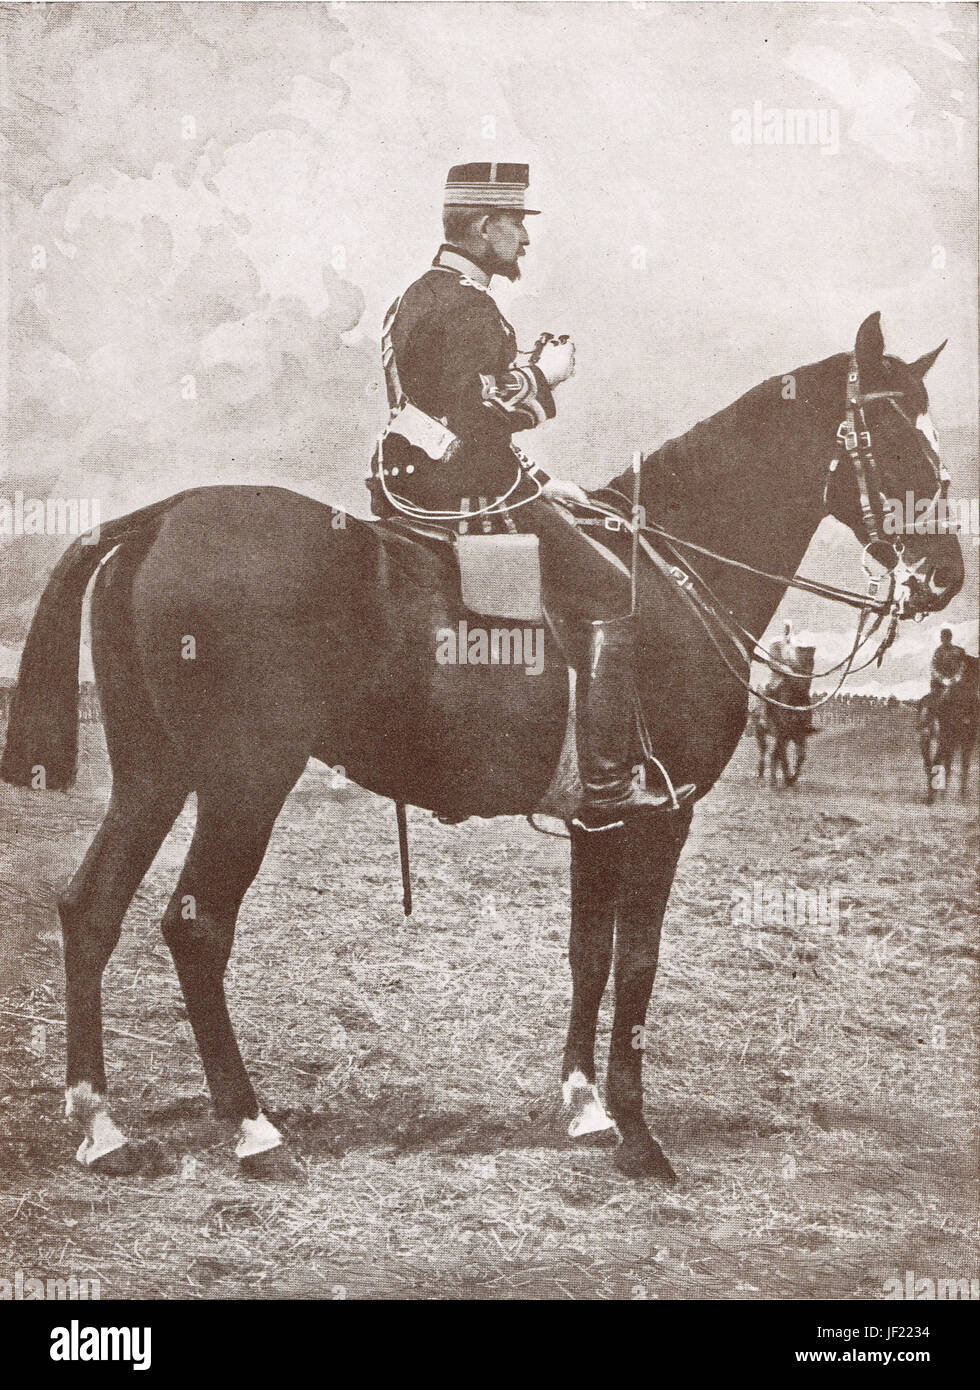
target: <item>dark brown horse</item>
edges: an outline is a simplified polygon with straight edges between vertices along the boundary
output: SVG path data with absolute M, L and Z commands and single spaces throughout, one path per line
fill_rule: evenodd
M 939 691 L 926 696 L 919 704 L 916 725 L 926 778 L 926 803 L 932 805 L 937 791 L 944 794 L 948 789 L 955 757 L 960 756 L 960 798 L 966 800 L 973 751 L 976 743 L 980 713 L 980 690 L 978 686 L 978 658 L 967 655 L 962 675 Z
M 103 526 L 98 544 L 69 548 L 42 595 L 23 656 L 1 775 L 19 785 L 67 786 L 75 768 L 79 627 L 84 591 L 101 559 L 92 599 L 93 658 L 114 786 L 104 822 L 59 905 L 66 967 L 68 1113 L 83 1127 L 82 1160 L 108 1172 L 131 1171 L 138 1159 L 107 1111 L 100 982 L 132 896 L 190 792 L 198 799 L 195 835 L 163 921 L 216 1109 L 240 1124 L 238 1155 L 251 1170 L 274 1167 L 282 1137 L 262 1113 L 232 1032 L 222 983 L 240 903 L 260 866 L 279 809 L 312 756 L 374 791 L 452 817 L 529 813 L 543 802 L 561 758 L 569 700 L 566 663 L 548 635 L 541 673 L 520 665 L 439 663 L 433 652 L 465 617 L 448 549 L 389 541 L 379 526 L 341 516 L 307 498 L 269 487 L 220 487 L 185 493 Z M 855 477 L 846 465 L 831 473 L 851 354 L 844 353 L 768 381 L 643 461 L 641 501 L 646 513 L 674 533 L 750 564 L 792 576 L 828 509 L 866 541 Z M 573 1135 L 619 1126 L 618 1166 L 628 1174 L 674 1175 L 643 1117 L 642 1042 L 665 908 L 692 814 L 689 807 L 673 816 L 638 818 L 623 831 L 571 834 L 571 1010 L 562 1081 Z M 655 748 L 675 777 L 708 793 L 736 748 L 746 717 L 746 690 L 724 666 L 685 601 L 648 565 L 638 579 L 638 693 Z M 910 366 L 886 356 L 877 314 L 860 329 L 854 351 L 863 391 L 894 390 L 898 401 L 875 399 L 866 406 L 883 488 L 890 496 L 933 495 L 937 461 L 916 423 L 928 407 L 923 378 L 936 353 Z M 943 608 L 962 583 L 962 559 L 955 537 L 928 536 L 909 541 L 914 606 Z M 699 567 L 719 600 L 759 637 L 784 593 L 782 585 L 707 559 Z M 595 1022 L 615 953 L 615 1007 L 604 1110 L 595 1085 Z M 629 473 L 612 483 L 628 490 Z

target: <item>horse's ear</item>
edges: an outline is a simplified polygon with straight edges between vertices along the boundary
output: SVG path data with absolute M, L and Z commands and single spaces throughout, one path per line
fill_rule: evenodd
M 934 364 L 940 353 L 946 345 L 949 339 L 943 341 L 937 348 L 918 359 L 914 362 L 909 364 L 909 369 L 922 380 Z
M 877 311 L 867 317 L 858 330 L 855 342 L 855 355 L 860 373 L 864 375 L 881 366 L 884 350 L 884 341 L 880 323 L 880 311 Z

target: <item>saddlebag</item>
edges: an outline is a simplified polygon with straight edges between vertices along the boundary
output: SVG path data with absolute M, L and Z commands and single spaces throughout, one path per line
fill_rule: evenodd
M 487 536 L 461 535 L 454 539 L 460 574 L 462 601 L 468 609 L 482 616 L 505 618 L 528 622 L 541 622 L 543 618 L 538 536 L 522 534 L 503 534 Z

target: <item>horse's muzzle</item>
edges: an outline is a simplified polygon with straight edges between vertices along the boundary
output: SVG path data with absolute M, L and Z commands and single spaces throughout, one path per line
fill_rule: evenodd
M 902 557 L 909 568 L 907 579 L 907 599 L 904 616 L 923 616 L 943 610 L 960 590 L 964 580 L 964 568 L 960 541 L 954 536 L 947 535 L 930 538 L 929 543 L 921 548 L 914 559 L 910 554 L 911 546 Z

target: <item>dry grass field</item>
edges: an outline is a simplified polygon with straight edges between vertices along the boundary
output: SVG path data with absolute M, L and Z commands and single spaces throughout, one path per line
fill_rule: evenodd
M 309 770 L 289 801 L 241 915 L 228 991 L 243 1050 L 270 1115 L 287 1133 L 300 1163 L 296 1178 L 273 1185 L 239 1178 L 227 1127 L 213 1119 L 159 920 L 191 832 L 189 806 L 136 897 L 105 981 L 108 1067 L 117 1116 L 137 1137 L 160 1140 L 158 1175 L 109 1180 L 82 1171 L 62 1108 L 63 988 L 53 892 L 80 857 L 105 805 L 106 777 L 98 728 L 84 727 L 85 767 L 71 795 L 0 791 L 0 1275 L 97 1276 L 104 1298 L 880 1299 L 885 1278 L 977 1276 L 975 1152 L 977 943 L 975 806 L 952 797 L 926 808 L 906 709 L 871 727 L 830 727 L 814 741 L 801 785 L 776 791 L 754 779 L 755 745 L 744 741 L 723 782 L 699 808 L 671 901 L 647 1044 L 647 1114 L 680 1176 L 675 1189 L 619 1176 L 607 1148 L 573 1146 L 556 1099 L 569 993 L 567 847 L 512 819 L 447 828 L 410 809 L 417 912 L 402 918 L 393 808 L 357 790 L 332 794 L 324 773 Z M 758 885 L 821 891 L 840 914 L 833 924 L 733 923 L 733 897 Z

